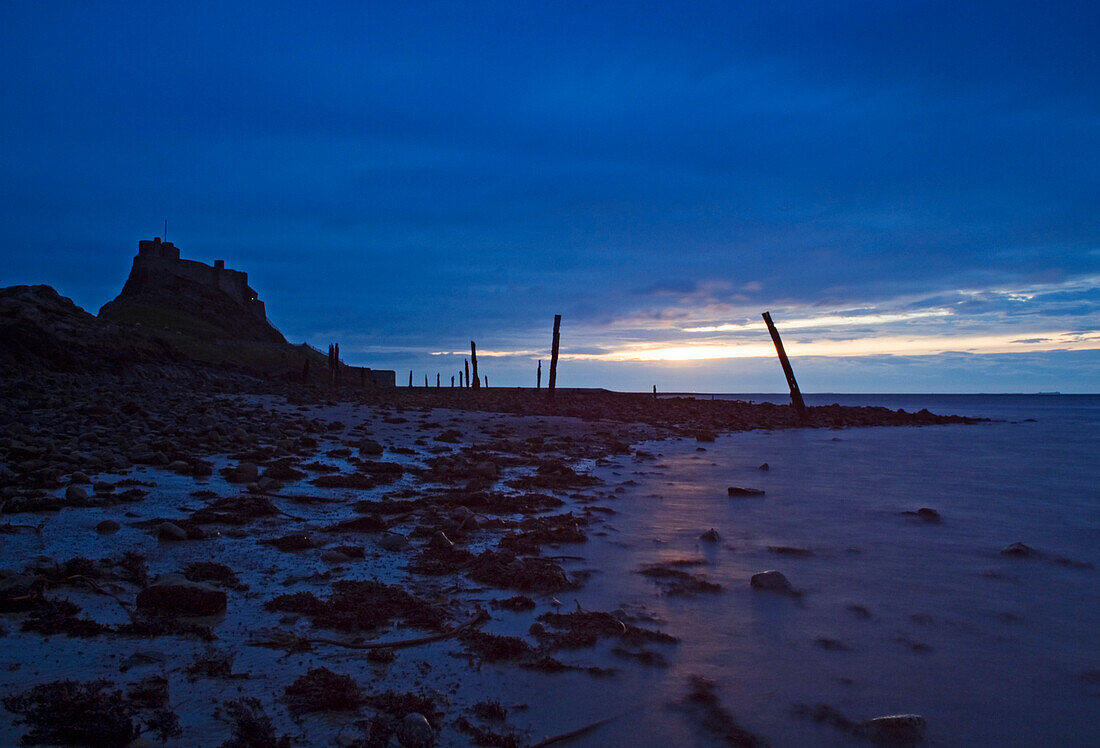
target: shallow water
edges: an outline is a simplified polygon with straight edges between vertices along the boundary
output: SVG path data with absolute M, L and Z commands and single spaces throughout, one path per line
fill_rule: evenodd
M 717 680 L 723 701 L 745 727 L 768 737 L 777 745 L 849 744 L 851 737 L 792 715 L 792 703 L 828 703 L 855 720 L 899 712 L 924 715 L 930 741 L 942 745 L 1096 745 L 1100 715 L 1100 685 L 1084 676 L 1100 667 L 1100 585 L 1100 469 L 1096 457 L 1100 397 L 909 397 L 868 403 L 990 417 L 1001 421 L 973 426 L 755 432 L 720 437 L 714 445 L 683 441 L 639 445 L 660 455 L 654 463 L 625 460 L 597 472 L 612 480 L 635 480 L 616 501 L 615 534 L 592 541 L 586 551 L 593 565 L 604 570 L 585 589 L 580 601 L 614 598 L 645 604 L 665 620 L 664 628 L 684 639 L 648 696 L 658 703 L 678 698 L 690 673 Z M 704 571 L 726 591 L 685 600 L 656 596 L 650 580 L 625 572 L 655 559 L 705 558 Z M 668 735 L 668 718 L 649 710 L 600 731 L 604 741 L 626 744 L 632 735 Z M 778 568 L 805 594 L 798 600 L 750 590 L 752 572 Z M 1046 554 L 1041 560 L 1003 557 L 998 550 L 1019 540 Z M 931 506 L 942 514 L 942 523 L 932 525 L 901 513 Z M 728 484 L 766 489 L 762 498 L 727 498 Z M 772 553 L 768 545 L 809 549 L 813 555 L 803 558 Z M 697 536 L 711 526 L 723 535 L 720 544 L 702 543 Z M 822 636 L 836 641 L 848 651 L 829 650 L 814 641 Z M 862 620 L 847 608 L 859 604 L 873 615 Z M 692 745 L 692 737 L 680 734 L 673 741 Z

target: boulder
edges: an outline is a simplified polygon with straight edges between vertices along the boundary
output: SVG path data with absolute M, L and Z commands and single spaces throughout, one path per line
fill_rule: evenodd
M 174 542 L 183 541 L 188 539 L 188 534 L 186 530 L 171 522 L 166 521 L 160 524 L 157 529 L 158 538 L 163 541 Z
M 369 438 L 365 438 L 360 441 L 358 446 L 359 450 L 362 455 L 378 455 L 382 454 L 384 450 L 382 445 L 375 440 Z
M 152 584 L 141 591 L 137 598 L 137 608 L 144 613 L 161 616 L 186 616 L 190 617 L 215 615 L 224 612 L 227 606 L 227 596 L 224 591 L 203 583 L 189 581 L 181 574 L 166 574 L 161 576 Z
M 406 547 L 408 543 L 406 536 L 396 533 L 384 533 L 378 540 L 378 545 L 385 550 L 390 551 L 399 551 Z
M 794 591 L 789 581 L 781 572 L 774 570 L 768 570 L 751 575 L 750 583 L 753 589 L 764 591 L 780 592 L 790 594 Z
M 409 712 L 403 719 L 397 730 L 397 736 L 400 743 L 404 748 L 426 748 L 431 745 L 434 740 L 434 732 L 430 724 L 422 714 L 415 712 Z
M 860 732 L 873 742 L 879 745 L 913 745 L 923 741 L 926 722 L 922 716 L 913 714 L 903 714 L 878 717 L 861 723 L 861 728 Z
M 1021 542 L 1015 542 L 1000 550 L 1001 555 L 1024 558 L 1038 558 L 1041 554 L 1037 551 Z
M 720 540 L 720 536 L 718 532 L 713 528 L 712 528 L 700 534 L 699 538 L 704 541 L 709 542 L 717 542 Z
M 321 553 L 321 560 L 327 563 L 335 565 L 350 563 L 353 559 L 340 551 L 332 550 L 327 550 Z
M 120 525 L 116 520 L 105 519 L 96 525 L 96 531 L 101 534 L 111 534 L 118 531 L 120 529 Z
M 65 496 L 66 501 L 75 503 L 87 501 L 89 497 L 88 492 L 83 487 L 75 485 L 71 485 L 66 488 Z
M 926 507 L 922 507 L 915 512 L 916 516 L 926 522 L 935 523 L 940 522 L 941 518 L 940 514 L 934 509 Z
M 71 474 L 70 478 L 70 482 L 74 484 L 88 484 L 92 482 L 89 477 L 85 472 L 76 471 Z
M 765 490 L 733 486 L 727 488 L 728 497 L 740 497 L 761 496 L 765 494 Z

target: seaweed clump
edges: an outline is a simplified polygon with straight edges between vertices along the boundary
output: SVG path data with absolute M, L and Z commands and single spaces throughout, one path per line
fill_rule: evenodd
M 364 697 L 361 689 L 350 676 L 338 674 L 326 668 L 311 668 L 305 675 L 298 678 L 285 689 L 285 699 L 291 711 L 297 713 L 321 711 L 344 711 L 358 709 L 364 702 Z
M 239 700 L 225 702 L 219 710 L 219 716 L 231 723 L 231 737 L 218 748 L 290 748 L 293 741 L 289 736 L 277 736 L 272 723 L 258 699 L 249 697 Z
M 277 596 L 265 604 L 266 609 L 274 612 L 297 613 L 310 617 L 315 626 L 342 631 L 370 631 L 388 624 L 395 619 L 400 619 L 409 625 L 434 630 L 442 630 L 443 624 L 450 618 L 449 614 L 436 606 L 395 586 L 371 580 L 360 581 L 342 580 L 332 584 L 333 595 L 326 599 L 319 598 L 309 591 Z

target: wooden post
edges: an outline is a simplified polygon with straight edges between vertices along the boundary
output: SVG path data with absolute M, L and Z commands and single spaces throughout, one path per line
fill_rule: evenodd
M 409 377 L 409 388 L 411 389 L 413 386 L 413 372 L 414 371 L 410 370 Z
M 451 375 L 451 388 L 454 388 L 455 384 L 455 376 L 453 375 Z
M 465 359 L 464 358 L 465 376 L 465 383 L 464 387 L 470 387 L 470 377 L 469 360 Z
M 339 345 L 337 342 L 334 346 L 334 372 L 333 374 L 335 383 L 339 385 L 340 381 L 339 370 L 340 360 Z
M 542 362 L 543 361 L 539 360 L 537 370 L 537 378 L 536 389 L 541 389 L 542 367 Z
M 437 372 L 437 388 L 441 388 L 441 377 L 440 373 Z
M 792 367 L 786 354 L 779 334 L 772 320 L 769 312 L 764 312 L 762 315 L 774 344 L 785 376 L 790 390 L 792 404 L 798 414 L 799 419 L 804 421 L 807 416 L 806 407 L 794 375 Z
M 475 342 L 471 340 L 471 352 L 472 374 L 472 387 L 475 389 L 479 389 L 481 385 L 477 369 L 476 346 Z
M 654 383 L 653 388 L 653 393 L 654 399 L 657 399 L 657 387 Z
M 429 375 L 425 374 L 425 388 L 428 388 L 429 386 L 429 381 L 428 376 Z
M 552 344 L 552 351 L 548 383 L 548 397 L 553 400 L 556 384 L 557 365 L 559 354 L 561 314 L 554 316 L 554 322 Z

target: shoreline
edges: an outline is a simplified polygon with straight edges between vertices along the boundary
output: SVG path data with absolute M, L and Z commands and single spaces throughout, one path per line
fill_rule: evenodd
M 255 724 L 265 725 L 272 742 L 225 745 L 276 745 L 278 735 L 317 745 L 354 733 L 360 745 L 394 745 L 405 723 L 425 721 L 439 744 L 527 745 L 586 725 L 545 723 L 544 703 L 563 678 L 606 680 L 614 671 L 653 670 L 680 638 L 642 610 L 622 610 L 615 599 L 584 607 L 572 600 L 593 573 L 579 552 L 593 533 L 605 533 L 620 489 L 591 474 L 612 459 L 653 460 L 631 445 L 677 436 L 712 442 L 719 432 L 796 427 L 788 406 L 562 390 L 552 403 L 535 391 L 375 392 L 295 387 L 175 368 L 157 376 L 47 375 L 4 383 L 7 408 L 0 416 L 5 476 L 1 515 L 5 523 L 0 622 L 8 652 L 3 687 L 8 720 L 27 700 L 100 714 L 111 689 L 123 690 L 120 722 L 164 735 L 171 744 L 216 743 Z M 972 423 L 971 419 L 838 406 L 810 409 L 814 427 Z M 702 735 L 715 724 L 757 740 L 726 711 L 710 685 L 700 681 L 685 695 Z M 481 674 L 484 669 L 533 682 L 533 722 Z M 657 565 L 651 573 L 664 590 L 707 590 L 707 578 L 690 568 Z M 64 677 L 86 684 L 84 693 L 48 687 Z M 103 677 L 112 684 L 100 694 L 87 685 Z M 226 722 L 211 722 L 211 698 Z M 0 733 L 15 738 L 23 730 L 11 723 Z M 355 646 L 392 644 L 355 654 Z M 148 589 L 164 589 L 153 603 Z

